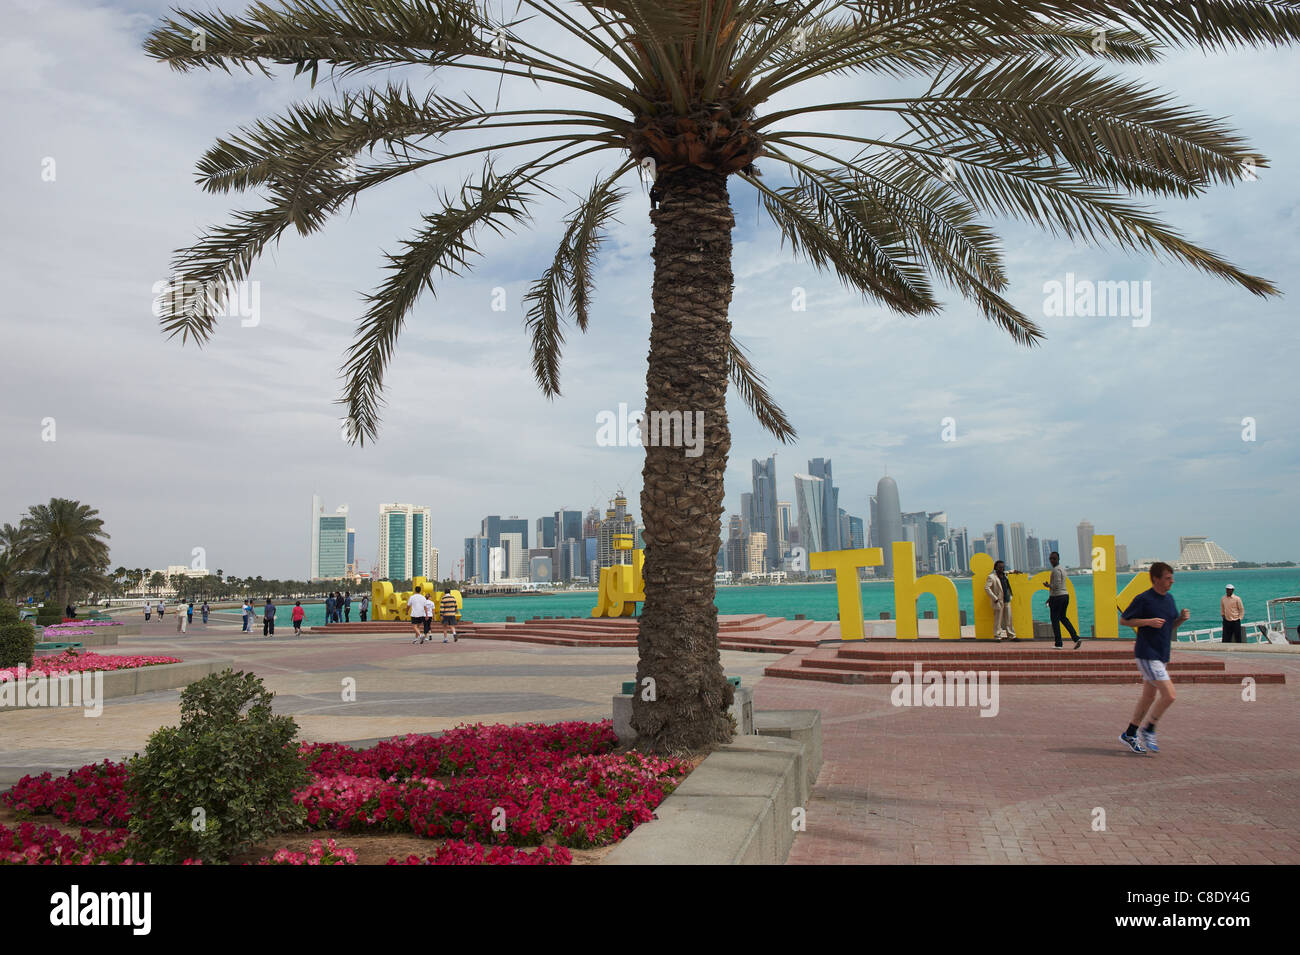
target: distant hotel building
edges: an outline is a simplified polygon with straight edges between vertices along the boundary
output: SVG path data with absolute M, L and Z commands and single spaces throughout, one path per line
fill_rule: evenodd
M 1175 570 L 1211 570 L 1232 568 L 1237 560 L 1213 541 L 1203 536 L 1179 537 L 1179 556 L 1174 565 Z
M 404 580 L 419 576 L 435 580 L 437 572 L 430 541 L 431 531 L 431 509 L 426 506 L 393 503 L 379 505 L 379 564 L 376 572 L 378 579 Z
M 321 497 L 313 494 L 311 517 L 311 546 L 309 580 L 343 579 L 348 573 L 348 505 L 339 506 L 333 514 L 326 515 Z

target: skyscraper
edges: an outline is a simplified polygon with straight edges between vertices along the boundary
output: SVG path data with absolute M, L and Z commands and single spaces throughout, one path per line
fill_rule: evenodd
M 377 571 L 378 579 L 403 580 L 419 576 L 429 577 L 432 572 L 431 551 L 431 511 L 430 507 L 396 503 L 379 506 L 379 564 Z
M 779 544 L 782 555 L 789 550 L 790 546 L 792 525 L 792 502 L 777 502 L 778 512 Z
M 1059 554 L 1060 548 L 1059 539 L 1045 539 L 1043 541 L 1043 567 L 1050 567 L 1050 554 L 1054 552 Z
M 748 572 L 758 574 L 766 573 L 769 569 L 766 564 L 767 539 L 766 534 L 760 531 L 755 531 L 750 534 L 747 540 L 748 562 Z
M 947 548 L 948 538 L 948 520 L 946 512 L 929 512 L 927 516 L 927 535 L 930 561 L 929 566 L 931 571 L 942 573 L 952 571 L 951 562 L 951 555 Z M 941 563 L 938 558 L 938 552 L 940 544 L 944 544 L 945 558 Z
M 528 575 L 528 557 L 522 534 L 515 532 L 503 532 L 500 536 L 500 546 L 505 550 L 504 567 L 504 576 L 514 579 L 526 579 Z
M 823 480 L 821 529 L 823 550 L 841 550 L 838 516 L 838 489 L 833 484 L 832 465 L 831 459 L 815 458 L 808 461 L 808 471 L 809 475 Z
M 751 532 L 761 532 L 766 536 L 766 562 L 769 570 L 777 569 L 780 565 L 781 551 L 781 535 L 779 531 L 779 521 L 775 456 L 770 457 L 762 462 L 756 459 L 752 460 L 752 511 L 750 525 Z
M 331 516 L 325 513 L 322 498 L 313 494 L 312 501 L 310 572 L 310 580 L 338 579 L 345 576 L 347 569 L 348 540 L 347 527 L 349 509 L 347 505 L 341 505 Z
M 962 574 L 969 572 L 970 543 L 966 526 L 950 529 L 949 534 L 953 564 L 952 572 Z
M 732 514 L 729 519 L 729 535 L 726 544 L 726 569 L 737 577 L 747 569 L 747 555 L 745 549 L 745 540 L 743 532 L 743 524 L 741 516 L 737 514 Z
M 1007 527 L 1004 522 L 996 522 L 994 530 L 994 542 L 996 547 L 995 560 L 1001 560 L 1006 563 L 1008 572 L 1012 569 L 1013 559 Z
M 753 515 L 753 496 L 752 492 L 743 492 L 741 496 L 740 511 L 739 511 L 742 521 L 742 531 L 744 536 L 748 536 L 753 529 L 752 519 Z
M 884 576 L 891 579 L 894 574 L 892 544 L 904 539 L 898 489 L 895 480 L 885 475 L 878 481 L 876 497 L 876 517 L 879 527 L 875 545 L 883 549 L 884 565 Z
M 614 547 L 614 539 L 616 535 L 635 535 L 635 521 L 627 512 L 627 500 L 620 492 L 612 502 L 612 507 L 606 511 L 606 518 L 600 524 L 598 538 L 599 543 L 597 557 L 600 567 L 608 567 L 617 564 L 630 564 L 632 559 L 631 550 L 619 550 Z
M 922 570 L 928 569 L 930 548 L 929 543 L 929 537 L 928 516 L 926 512 L 907 512 L 902 515 L 904 539 L 914 543 L 914 559 Z
M 795 474 L 794 478 L 800 543 L 810 553 L 828 550 L 823 532 L 824 498 L 824 480 L 805 474 Z
M 850 549 L 861 549 L 866 546 L 865 541 L 864 523 L 862 518 L 849 516 L 848 521 L 850 541 L 848 545 Z
M 1090 521 L 1084 520 L 1077 525 L 1077 533 L 1079 556 L 1079 567 L 1085 569 L 1092 568 L 1092 538 L 1095 532 L 1094 525 Z
M 355 562 L 355 546 L 356 532 L 354 528 L 347 528 L 347 551 L 346 562 L 349 572 L 353 569 Z
M 536 519 L 536 545 L 540 548 L 554 548 L 556 544 L 556 516 L 543 516 Z
M 1031 533 L 1026 540 L 1029 564 L 1028 569 L 1031 573 L 1042 569 L 1043 565 L 1041 558 L 1041 547 L 1039 539 Z
M 1010 535 L 1009 535 L 1012 560 L 1008 562 L 1008 570 L 1013 569 L 1018 572 L 1027 572 L 1029 564 L 1026 535 L 1024 524 L 1020 522 L 1013 522 L 1010 526 Z

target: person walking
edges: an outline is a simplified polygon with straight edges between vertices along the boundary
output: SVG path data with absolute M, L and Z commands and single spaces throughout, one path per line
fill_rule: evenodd
M 1242 621 L 1244 617 L 1244 605 L 1240 597 L 1235 594 L 1234 584 L 1226 584 L 1225 595 L 1221 599 L 1222 643 L 1242 643 Z
M 145 622 L 149 622 L 152 614 L 152 605 L 147 599 L 143 606 Z
M 458 642 L 455 628 L 458 617 L 458 609 L 454 595 L 449 590 L 444 592 L 441 601 L 441 620 L 443 627 L 443 642 L 447 643 L 448 627 L 450 627 L 450 634 L 452 642 Z
M 334 610 L 335 606 L 333 594 L 331 591 L 327 596 L 325 604 L 326 616 L 326 622 L 327 624 L 334 622 Z
M 210 608 L 208 603 L 205 598 L 200 608 L 201 615 L 203 624 L 206 625 L 208 624 Z
M 344 596 L 344 622 L 350 622 L 350 615 L 352 599 L 349 591 Z
M 243 626 L 241 632 L 252 632 L 251 628 L 252 624 L 253 612 L 251 602 L 245 598 L 242 608 L 242 618 Z
M 182 609 L 176 613 L 177 623 L 176 632 L 184 635 L 187 631 L 187 615 Z
M 186 612 L 187 620 L 187 624 L 192 624 L 195 610 L 194 605 L 192 600 L 190 600 L 187 605 Z
M 985 581 L 985 589 L 992 606 L 994 617 L 995 640 L 1017 639 L 1012 625 L 1010 604 L 1012 597 L 1010 586 L 1005 573 L 1005 563 L 999 559 Z
M 272 599 L 268 596 L 265 603 L 263 614 L 263 637 L 274 636 L 274 624 L 276 613 L 276 608 Z
M 366 622 L 369 605 L 369 595 L 363 595 L 360 602 L 359 609 L 359 618 L 361 622 Z
M 1049 588 L 1048 606 L 1055 643 L 1055 648 L 1063 648 L 1061 630 L 1062 622 L 1074 640 L 1073 649 L 1081 648 L 1081 639 L 1067 615 L 1069 604 L 1069 592 L 1066 585 L 1066 576 L 1063 569 L 1059 566 L 1060 560 L 1058 552 L 1053 551 L 1049 556 L 1051 570 L 1048 582 L 1043 585 Z
M 161 621 L 164 616 L 165 610 L 165 601 L 160 599 L 157 604 L 157 610 Z
M 423 644 L 424 638 L 425 599 L 421 591 L 417 590 L 412 592 L 407 602 L 414 635 L 413 644 Z
M 295 636 L 300 636 L 302 624 L 305 614 L 301 601 L 296 601 L 293 609 L 291 613 L 291 619 L 293 624 Z
M 1157 722 L 1175 701 L 1175 691 L 1167 670 L 1172 640 L 1178 628 L 1190 618 L 1190 610 L 1179 611 L 1170 592 L 1174 579 L 1173 567 L 1163 562 L 1154 562 L 1149 570 L 1152 587 L 1138 595 L 1121 615 L 1120 623 L 1135 629 L 1135 659 L 1143 681 L 1143 690 L 1130 722 L 1118 738 L 1132 751 L 1138 753 L 1158 753 L 1156 729 Z

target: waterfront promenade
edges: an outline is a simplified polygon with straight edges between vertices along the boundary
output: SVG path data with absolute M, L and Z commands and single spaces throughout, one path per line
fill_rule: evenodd
M 1257 702 L 1243 702 L 1239 684 L 1180 685 L 1177 703 L 1160 724 L 1162 753 L 1144 758 L 1127 752 L 1117 742 L 1139 686 L 1001 685 L 998 716 L 985 719 L 975 707 L 894 707 L 888 685 L 843 685 L 763 676 L 780 655 L 723 650 L 725 670 L 753 686 L 758 709 L 820 709 L 826 760 L 807 809 L 807 829 L 795 839 L 790 863 L 1300 863 L 1300 819 L 1294 810 L 1300 772 L 1300 652 L 1204 648 L 1175 650 L 1175 660 L 1211 653 L 1232 671 L 1285 673 L 1287 684 L 1259 684 Z M 363 741 L 411 732 L 434 732 L 465 722 L 510 722 L 605 718 L 621 682 L 635 674 L 636 648 L 555 646 L 472 639 L 414 647 L 404 634 L 292 636 L 292 627 L 280 627 L 274 640 L 240 632 L 237 623 L 196 624 L 182 637 L 170 613 L 108 652 L 165 653 L 195 659 L 234 659 L 236 667 L 255 671 L 276 694 L 276 710 L 297 718 L 305 740 Z M 150 731 L 178 720 L 178 690 L 106 702 L 102 717 L 88 719 L 78 710 L 34 710 L 0 713 L 0 784 L 8 785 L 26 772 L 62 772 L 91 761 L 122 758 L 144 747 Z M 344 680 L 356 680 L 356 701 L 343 701 Z

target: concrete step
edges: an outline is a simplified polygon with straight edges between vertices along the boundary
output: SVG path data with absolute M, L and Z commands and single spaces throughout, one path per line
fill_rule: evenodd
M 1008 646 L 989 641 L 983 641 L 990 646 L 986 649 L 970 641 L 950 641 L 948 647 L 941 643 L 919 644 L 915 641 L 897 641 L 890 644 L 899 648 L 891 650 L 868 649 L 851 646 L 826 647 L 836 650 L 842 658 L 891 661 L 903 657 L 911 658 L 924 657 L 939 659 L 1019 660 L 1058 660 L 1067 658 L 1081 660 L 1133 660 L 1132 644 L 1111 649 L 1072 649 L 1068 643 L 1064 649 L 1056 650 L 1049 645 L 1027 646 L 1023 643 Z
M 820 668 L 892 673 L 899 670 L 911 671 L 919 661 L 923 670 L 964 669 L 995 669 L 1002 673 L 1013 672 L 1051 671 L 1070 672 L 1081 670 L 1093 672 L 1116 672 L 1137 673 L 1131 658 L 1125 661 L 1080 661 L 1073 664 L 1069 661 L 1014 661 L 977 659 L 955 660 L 928 658 L 898 659 L 894 661 L 870 661 L 810 657 L 803 658 L 802 665 Z M 1170 672 L 1179 673 L 1192 672 L 1223 671 L 1227 668 L 1222 660 L 1206 660 L 1190 662 L 1172 662 L 1167 665 Z
M 1010 672 L 999 670 L 999 684 L 1057 684 L 1128 685 L 1141 682 L 1135 670 L 1128 673 L 1092 670 Z M 764 668 L 765 675 L 771 677 L 849 684 L 891 684 L 891 674 L 882 672 L 865 672 L 814 667 L 798 667 L 783 663 Z M 1226 684 L 1240 686 L 1242 679 L 1250 675 L 1257 684 L 1282 684 L 1286 683 L 1284 674 L 1262 673 L 1199 672 L 1180 675 L 1176 685 L 1193 684 Z

